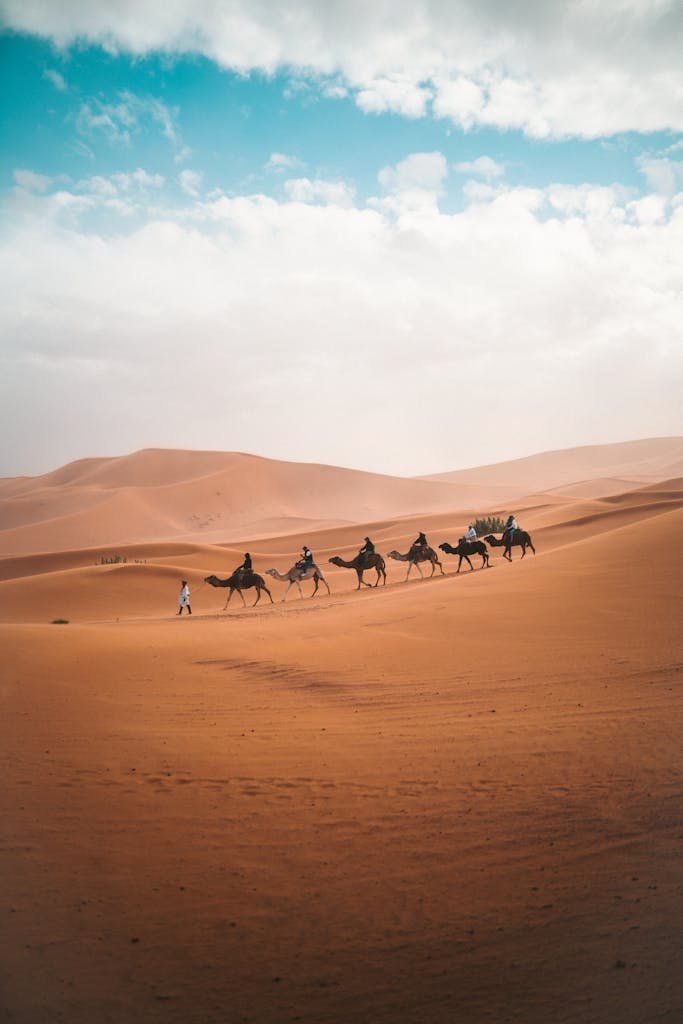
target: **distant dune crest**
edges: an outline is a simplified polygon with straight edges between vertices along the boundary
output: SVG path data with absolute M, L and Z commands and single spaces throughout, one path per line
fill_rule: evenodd
M 149 449 L 120 457 L 81 459 L 42 476 L 0 479 L 0 556 L 91 547 L 103 544 L 195 540 L 214 544 L 247 537 L 275 536 L 419 515 L 460 514 L 465 518 L 474 513 L 508 508 L 510 504 L 536 495 L 550 502 L 562 498 L 595 499 L 683 476 L 683 437 L 644 440 L 547 452 L 508 462 L 419 478 L 394 477 L 325 465 L 282 462 L 243 453 Z

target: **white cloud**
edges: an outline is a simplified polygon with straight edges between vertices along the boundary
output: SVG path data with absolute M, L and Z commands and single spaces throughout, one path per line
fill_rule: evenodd
M 141 97 L 127 90 L 119 91 L 115 101 L 107 102 L 99 98 L 91 98 L 82 103 L 76 119 L 77 130 L 84 136 L 91 139 L 101 135 L 111 144 L 130 146 L 133 134 L 137 133 L 141 127 L 152 121 L 177 152 L 175 158 L 179 161 L 190 155 L 190 151 L 184 147 L 176 124 L 178 113 L 177 108 L 171 108 L 156 97 Z
M 378 178 L 381 184 L 390 191 L 398 192 L 414 188 L 420 188 L 432 191 L 440 191 L 447 172 L 447 163 L 443 154 L 437 151 L 432 152 L 412 154 L 394 166 L 384 167 L 379 173 Z
M 162 175 L 149 173 L 140 167 L 133 172 L 129 173 L 117 173 L 112 176 L 112 180 L 124 191 L 129 191 L 137 188 L 144 190 L 151 188 L 158 189 L 164 185 L 165 180 Z
M 0 306 L 3 312 L 3 403 L 14 472 L 31 470 L 36 451 L 55 465 L 81 450 L 84 427 L 91 453 L 128 450 L 151 444 L 237 449 L 405 473 L 436 471 L 462 463 L 464 446 L 470 464 L 544 448 L 679 432 L 683 349 L 680 253 L 683 249 L 683 207 L 634 201 L 617 189 L 494 189 L 457 214 L 400 215 L 322 201 L 315 182 L 290 186 L 293 198 L 282 202 L 263 196 L 216 197 L 175 212 L 167 208 L 137 228 L 121 228 L 108 237 L 79 225 L 78 210 L 86 207 L 90 219 L 107 201 L 124 201 L 135 184 L 111 177 L 84 193 L 17 194 L 0 245 Z M 437 191 L 445 171 L 438 154 L 414 154 L 385 173 L 386 188 Z M 169 416 L 168 409 L 191 410 L 191 415 Z
M 554 210 L 566 217 L 609 218 L 623 219 L 626 205 L 632 197 L 629 190 L 617 186 L 607 187 L 588 185 L 562 185 L 554 184 L 545 189 L 548 201 Z
M 101 133 L 110 144 L 117 144 L 130 145 L 131 139 L 131 130 L 137 126 L 137 119 L 127 104 L 123 102 L 108 104 L 98 99 L 93 99 L 81 105 L 76 122 L 78 131 L 84 135 L 91 137 Z
M 184 169 L 179 176 L 179 180 L 182 190 L 187 194 L 193 197 L 198 197 L 203 175 L 200 172 L 189 169 Z
M 15 182 L 20 188 L 30 192 L 36 192 L 41 193 L 46 191 L 52 183 L 52 179 L 48 176 L 42 175 L 27 169 L 15 169 L 13 173 L 13 178 Z
M 434 112 L 437 117 L 449 119 L 464 128 L 469 129 L 482 120 L 485 103 L 485 95 L 481 86 L 475 81 L 457 73 L 451 79 L 445 78 L 438 81 L 434 103 Z
M 327 98 L 334 99 L 345 99 L 349 94 L 349 90 L 347 86 L 340 82 L 331 82 L 323 84 L 322 91 L 323 95 Z
M 319 203 L 335 205 L 343 207 L 352 207 L 354 200 L 354 191 L 348 184 L 341 182 L 302 178 L 285 180 L 284 186 L 285 192 L 290 199 L 296 202 L 307 203 Z
M 386 166 L 378 173 L 378 181 L 389 194 L 383 197 L 371 199 L 370 205 L 378 210 L 398 216 L 415 215 L 430 215 L 438 212 L 438 199 L 443 193 L 443 183 L 447 173 L 447 160 L 441 152 L 432 152 L 411 154 L 394 166 Z
M 51 83 L 57 91 L 67 91 L 68 88 L 65 80 L 61 73 L 54 69 L 45 69 L 42 76 Z
M 297 0 L 295 31 L 291 6 L 270 0 L 234 0 L 228 5 L 211 0 L 178 0 L 161 8 L 157 0 L 72 0 L 67 4 L 46 4 L 44 0 L 3 0 L 7 26 L 50 37 L 62 46 L 81 38 L 141 55 L 152 51 L 198 53 L 239 72 L 287 70 L 293 78 L 328 95 L 350 93 L 367 113 L 391 111 L 410 117 L 423 117 L 429 110 L 466 128 L 481 125 L 520 129 L 536 137 L 578 136 L 591 137 L 628 131 L 683 130 L 683 12 L 676 0 L 603 0 L 599 2 L 554 4 L 539 0 L 514 5 L 505 0 L 376 0 L 370 7 L 333 0 Z
M 465 161 L 454 164 L 455 169 L 458 173 L 471 175 L 483 178 L 489 182 L 494 180 L 503 176 L 505 172 L 504 166 L 486 155 L 484 155 L 472 161 Z
M 673 160 L 667 157 L 643 156 L 638 161 L 638 165 L 653 190 L 666 197 L 670 197 L 683 188 L 683 160 Z
M 272 152 L 266 165 L 268 170 L 280 173 L 305 166 L 302 161 L 296 157 L 277 152 Z
M 667 215 L 666 201 L 662 196 L 654 195 L 649 195 L 628 204 L 628 212 L 639 224 L 646 225 L 652 225 L 664 222 Z
M 359 107 L 366 113 L 377 114 L 389 111 L 396 112 L 411 118 L 423 117 L 432 94 L 432 90 L 419 83 L 412 81 L 405 75 L 379 76 L 357 90 L 356 99 Z

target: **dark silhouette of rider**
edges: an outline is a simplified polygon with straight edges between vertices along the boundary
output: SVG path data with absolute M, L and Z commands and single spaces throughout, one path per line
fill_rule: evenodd
M 418 546 L 422 546 L 426 547 L 428 544 L 425 534 L 422 532 L 420 532 L 417 538 L 413 543 L 413 547 Z
M 359 556 L 363 557 L 368 556 L 375 553 L 375 546 L 373 542 L 366 535 L 364 544 L 361 548 L 359 552 Z
M 235 571 L 236 572 L 243 571 L 248 572 L 252 571 L 252 560 L 249 552 L 245 553 L 243 564 L 239 565 Z

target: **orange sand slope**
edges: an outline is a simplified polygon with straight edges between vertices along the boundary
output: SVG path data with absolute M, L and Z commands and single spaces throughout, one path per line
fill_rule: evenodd
M 125 561 L 105 565 L 109 549 L 84 549 L 0 559 L 0 622 L 51 622 L 57 618 L 80 621 L 163 616 L 173 611 L 180 578 L 190 581 L 194 613 L 212 613 L 223 609 L 228 592 L 203 583 L 210 573 L 225 579 L 243 559 L 243 550 L 227 545 L 169 542 L 116 546 L 117 557 Z M 279 538 L 251 539 L 245 542 L 252 556 L 255 571 L 263 575 L 274 599 L 283 595 L 286 585 L 265 575 L 269 567 L 284 573 L 297 559 L 304 540 L 312 546 L 315 557 L 336 593 L 352 592 L 357 586 L 355 572 L 328 564 L 334 554 L 349 561 L 356 554 L 365 530 L 370 530 L 379 552 L 386 557 L 389 585 L 405 580 L 407 564 L 387 558 L 389 550 L 407 551 L 418 530 L 425 529 L 435 550 L 444 540 L 456 545 L 458 537 L 451 514 L 389 520 L 360 527 L 338 527 Z M 678 479 L 619 495 L 584 501 L 534 499 L 518 513 L 522 526 L 531 533 L 539 558 L 580 540 L 611 534 L 632 523 L 649 523 L 653 539 L 658 536 L 659 518 L 683 505 L 683 480 Z M 439 551 L 446 572 L 456 568 L 458 560 Z M 492 565 L 501 561 L 501 549 L 489 549 Z M 232 598 L 231 611 L 236 612 L 243 606 L 237 594 Z M 480 556 L 473 556 L 473 566 L 481 567 Z M 298 598 L 298 591 L 293 588 L 288 599 Z M 376 580 L 373 571 L 366 576 L 369 583 Z M 313 584 L 305 583 L 304 589 L 309 594 Z M 253 591 L 247 594 L 252 604 L 256 596 Z M 269 598 L 262 596 L 261 610 Z
M 355 524 L 319 524 L 316 532 L 248 540 L 257 571 L 291 565 L 303 540 L 309 541 L 332 589 L 305 600 L 266 575 L 275 603 L 243 608 L 237 596 L 223 613 L 224 593 L 201 583 L 208 571 L 226 576 L 245 548 L 162 537 L 118 548 L 127 563 L 99 565 L 100 548 L 76 548 L 45 554 L 15 552 L 0 562 L 0 643 L 3 649 L 0 883 L 0 988 L 6 1020 L 173 1024 L 242 1022 L 342 1024 L 357 1020 L 385 1024 L 549 1024 L 679 1024 L 683 1010 L 683 806 L 681 669 L 683 482 L 680 477 L 605 495 L 537 494 L 514 507 L 538 551 L 509 564 L 491 548 L 491 568 L 455 573 L 457 559 L 444 555 L 446 575 L 404 582 L 405 564 L 387 560 L 388 585 L 358 592 L 354 573 L 328 565 L 330 554 L 353 555 L 369 529 L 380 551 L 404 550 L 422 527 L 433 544 L 458 538 L 455 514 L 438 508 L 416 518 L 400 512 Z M 175 601 L 181 576 L 190 580 L 194 615 L 177 618 Z
M 429 476 L 424 479 L 474 486 L 492 484 L 507 491 L 506 500 L 538 490 L 551 490 L 583 497 L 599 496 L 628 489 L 629 485 L 644 484 L 683 475 L 683 437 L 669 437 L 581 447 L 547 452 L 503 463 Z M 595 487 L 600 486 L 614 489 L 596 492 Z
M 683 438 L 670 438 L 553 452 L 499 465 L 449 474 L 427 480 L 398 478 L 325 466 L 281 462 L 235 453 L 165 451 L 149 450 L 118 458 L 82 460 L 40 477 L 0 480 L 0 556 L 174 539 L 217 543 L 261 536 L 280 536 L 347 524 L 363 524 L 391 518 L 459 511 L 465 517 L 508 504 L 534 492 L 560 490 L 558 497 L 597 498 L 683 474 Z

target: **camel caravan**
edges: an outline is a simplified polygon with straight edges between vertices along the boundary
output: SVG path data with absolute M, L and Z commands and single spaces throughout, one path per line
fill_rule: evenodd
M 445 541 L 437 546 L 446 555 L 459 557 L 456 574 L 460 573 L 463 561 L 469 565 L 471 572 L 474 568 L 469 556 L 480 556 L 482 560 L 480 568 L 490 568 L 490 561 L 487 545 L 503 548 L 503 557 L 512 562 L 512 547 L 521 547 L 521 558 L 525 557 L 527 548 L 536 553 L 529 533 L 520 529 L 514 517 L 509 515 L 500 538 L 491 533 L 479 540 L 475 527 L 471 524 L 455 546 Z M 387 579 L 385 558 L 375 550 L 375 544 L 366 536 L 365 542 L 354 559 L 347 560 L 337 555 L 329 557 L 329 562 L 337 567 L 351 569 L 357 574 L 357 591 L 363 587 L 376 588 L 379 584 L 386 585 Z M 203 579 L 205 583 L 217 588 L 225 588 L 228 592 L 223 611 L 228 608 L 233 593 L 237 592 L 246 608 L 243 590 L 256 589 L 256 599 L 251 607 L 259 603 L 263 591 L 274 604 L 272 595 L 263 577 L 254 571 L 250 554 L 246 553 L 243 563 L 225 580 L 213 574 Z M 322 582 L 329 596 L 331 591 L 324 573 L 315 562 L 310 548 L 305 544 L 299 560 L 284 573 L 271 566 L 264 573 L 287 585 L 282 599 L 284 603 L 292 586 L 296 585 L 302 600 L 304 595 L 301 585 L 302 581 L 313 580 L 314 587 L 311 597 L 315 596 Z M 409 579 L 412 569 L 416 568 L 420 578 L 424 579 L 423 565 L 431 566 L 430 579 L 438 567 L 442 576 L 446 574 L 437 552 L 430 546 L 424 533 L 421 532 L 405 554 L 393 549 L 386 557 L 408 564 L 404 582 Z M 376 575 L 374 584 L 364 579 L 364 574 L 374 570 Z

